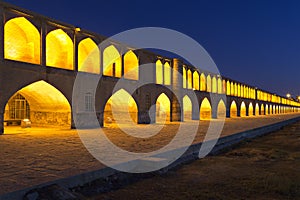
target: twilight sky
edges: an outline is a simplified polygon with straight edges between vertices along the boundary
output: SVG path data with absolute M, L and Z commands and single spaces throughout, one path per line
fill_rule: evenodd
M 222 75 L 282 95 L 290 92 L 293 96 L 300 95 L 300 1 L 269 0 L 226 0 L 218 0 L 179 1 L 161 0 L 143 1 L 139 0 L 121 1 L 86 0 L 82 1 L 66 0 L 6 0 L 4 1 L 38 13 L 106 36 L 110 36 L 129 29 L 149 26 L 169 28 L 184 33 L 199 42 L 211 56 L 217 65 Z

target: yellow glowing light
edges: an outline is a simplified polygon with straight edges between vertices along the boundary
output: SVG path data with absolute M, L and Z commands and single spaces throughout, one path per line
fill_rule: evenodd
M 212 93 L 217 93 L 217 80 L 215 76 L 212 78 Z
M 36 64 L 40 64 L 40 35 L 36 27 L 29 22 L 26 18 L 22 17 L 18 17 L 10 20 L 5 24 L 4 29 L 4 58 L 14 60 L 31 63 Z
M 261 114 L 259 112 L 259 107 L 258 102 L 255 107 L 255 114 L 256 116 Z
M 187 80 L 186 75 L 187 77 L 187 72 L 185 67 L 183 67 L 183 76 L 182 74 L 183 78 L 183 88 L 186 88 L 187 86 Z
M 93 40 L 89 38 L 86 38 L 79 43 L 78 48 L 78 71 L 80 71 L 98 74 L 100 73 L 100 52 L 97 46 Z
M 206 78 L 204 74 L 202 73 L 200 76 L 200 90 L 202 91 L 206 91 Z
M 196 71 L 194 71 L 193 76 L 193 86 L 194 90 L 199 90 L 200 89 L 199 84 L 199 73 Z
M 159 123 L 165 123 L 166 121 L 170 121 L 170 112 L 171 104 L 169 98 L 165 95 L 167 94 L 162 93 L 158 98 L 156 102 L 156 122 Z
M 227 81 L 226 91 L 227 93 L 226 92 L 227 95 L 231 95 L 231 85 L 229 81 Z
M 208 75 L 206 81 L 207 79 L 207 92 L 211 92 L 212 90 L 212 84 L 211 77 L 212 76 Z
M 122 76 L 122 72 L 121 57 L 117 49 L 112 45 L 108 46 L 103 52 L 103 74 L 107 76 L 120 77 Z
M 50 32 L 46 37 L 46 65 L 48 66 L 55 67 L 72 70 L 73 68 L 73 43 L 71 39 L 64 31 L 60 29 L 56 29 L 56 30 Z
M 138 68 L 139 66 L 139 62 L 137 57 L 133 51 L 128 51 L 124 56 L 124 78 L 128 79 L 137 80 L 138 80 L 139 76 L 139 72 Z
M 184 120 L 191 120 L 192 118 L 192 103 L 190 99 L 186 94 L 183 99 L 183 106 Z
M 238 115 L 237 110 L 237 105 L 235 101 L 232 101 L 230 108 L 230 117 L 237 117 L 237 113 Z
M 222 119 L 226 117 L 226 108 L 225 104 L 223 100 L 220 100 L 219 104 L 218 105 L 218 109 L 217 118 L 221 118 Z
M 246 115 L 246 106 L 244 102 L 242 102 L 241 106 L 240 115 L 241 117 L 245 117 Z
M 201 104 L 200 111 L 200 120 L 204 120 L 211 119 L 212 115 L 212 110 L 211 105 L 208 99 L 206 98 L 205 97 Z
M 264 115 L 265 109 L 263 103 L 261 106 L 261 113 L 259 114 Z
M 161 61 L 159 60 L 157 60 L 156 65 L 156 83 L 159 84 L 163 84 L 163 66 Z
M 218 94 L 222 94 L 223 93 L 222 88 L 223 90 L 222 82 L 221 78 L 218 78 L 218 88 L 217 86 L 218 90 Z
M 164 65 L 164 84 L 167 85 L 171 85 L 171 68 L 168 62 L 167 61 Z
M 76 27 L 75 30 L 76 32 L 80 32 L 82 30 L 78 27 Z
M 254 113 L 253 112 L 254 110 L 253 105 L 251 102 L 249 105 L 249 109 L 248 114 L 249 116 L 253 116 Z
M 193 79 L 191 70 L 189 69 L 187 73 L 188 79 L 188 89 L 192 89 L 193 87 L 192 82 L 193 80 L 191 79 Z

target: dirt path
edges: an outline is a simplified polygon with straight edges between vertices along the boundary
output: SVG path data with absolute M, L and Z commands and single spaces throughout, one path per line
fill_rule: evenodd
M 164 175 L 142 180 L 118 190 L 100 195 L 90 199 L 133 199 L 131 200 L 140 199 L 146 200 L 151 199 L 219 199 L 289 199 L 300 199 L 300 122 L 297 122 L 269 135 L 245 142 L 234 149 L 223 153 L 217 156 L 207 157 L 184 166 L 176 171 L 171 171 Z

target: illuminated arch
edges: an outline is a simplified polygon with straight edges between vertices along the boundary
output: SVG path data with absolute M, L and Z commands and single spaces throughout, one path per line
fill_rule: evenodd
M 201 104 L 200 111 L 200 120 L 204 120 L 211 119 L 212 117 L 212 110 L 211 105 L 208 99 L 206 98 L 205 97 Z
M 241 85 L 240 92 L 240 96 L 244 98 L 244 87 L 245 86 Z
M 159 84 L 163 84 L 163 66 L 161 61 L 159 60 L 157 60 L 156 63 L 156 83 Z
M 185 67 L 183 67 L 183 88 L 187 88 L 187 71 Z
M 202 91 L 206 91 L 206 78 L 204 74 L 202 73 L 201 72 L 200 79 L 200 90 Z
M 234 96 L 238 96 L 238 87 L 236 82 L 234 85 Z
M 231 85 L 229 81 L 227 81 L 226 92 L 227 95 L 231 95 Z
M 40 35 L 36 27 L 24 17 L 18 17 L 10 20 L 5 24 L 4 29 L 4 58 L 19 61 L 31 63 L 36 64 L 40 64 Z
M 207 81 L 207 92 L 212 92 L 212 84 L 211 77 L 209 74 L 206 79 Z
M 254 108 L 252 103 L 250 103 L 249 106 L 248 116 L 253 116 L 254 114 Z
M 220 100 L 219 104 L 218 105 L 217 117 L 219 120 L 219 118 L 223 119 L 226 118 L 226 106 L 223 100 Z
M 71 124 L 71 108 L 69 103 L 65 96 L 57 89 L 48 83 L 44 81 L 37 81 L 21 89 L 12 96 L 9 101 L 7 105 L 13 103 L 12 101 L 16 95 L 21 95 L 24 99 L 20 101 L 26 100 L 28 103 L 29 108 L 25 108 L 30 110 L 30 113 L 25 116 L 31 119 L 32 126 L 41 126 L 45 127 L 50 126 L 50 127 L 55 126 L 70 128 Z M 6 106 L 5 120 L 13 119 L 17 119 L 21 120 L 24 116 L 25 118 L 24 112 L 26 112 L 23 106 L 23 109 L 11 110 L 15 106 Z M 22 104 L 19 100 L 18 107 Z M 17 111 L 20 113 L 16 115 Z
M 79 43 L 78 48 L 78 71 L 88 72 L 91 73 L 100 74 L 100 52 L 98 47 L 95 42 L 91 39 L 90 38 L 86 38 Z
M 227 91 L 226 80 L 221 81 L 223 82 L 223 86 L 221 87 L 223 87 L 222 92 L 224 94 L 228 94 L 226 93 Z
M 71 70 L 73 69 L 73 43 L 70 37 L 61 29 L 56 29 L 47 34 L 46 39 L 46 65 L 49 66 L 54 67 Z
M 260 113 L 261 115 L 265 115 L 265 109 L 264 104 L 261 104 L 261 109 Z
M 124 56 L 124 78 L 128 79 L 137 80 L 138 80 L 139 76 L 139 71 L 138 69 L 139 65 L 139 61 L 136 55 L 133 51 L 129 50 Z
M 212 93 L 217 93 L 217 80 L 215 76 L 213 76 L 212 81 Z
M 276 109 L 276 114 L 279 114 L 279 108 L 277 104 Z M 291 111 L 292 113 L 292 110 Z
M 232 101 L 230 108 L 230 116 L 231 118 L 236 117 L 238 116 L 237 105 L 235 101 Z
M 237 94 L 236 94 L 239 98 L 241 95 L 241 89 L 240 84 L 237 84 Z
M 273 106 L 271 105 L 269 106 L 270 114 L 274 114 Z
M 235 83 L 231 82 L 231 87 L 230 92 L 231 90 L 231 96 L 234 96 L 235 95 L 235 91 L 234 84 Z
M 170 100 L 165 93 L 163 93 L 157 98 L 156 105 L 156 122 L 159 123 L 164 123 L 170 121 L 170 111 L 171 105 Z
M 194 71 L 193 76 L 193 89 L 198 90 L 200 89 L 199 84 L 199 73 L 196 71 Z
M 218 94 L 222 94 L 223 93 L 223 89 L 222 82 L 221 78 L 218 78 L 218 87 L 217 85 L 218 91 L 217 90 Z
M 266 105 L 266 110 L 265 114 L 267 115 L 271 114 L 269 112 L 269 107 L 270 106 Z
M 240 116 L 243 117 L 247 116 L 247 113 L 245 112 L 247 112 L 245 103 L 243 102 L 241 103 Z
M 167 85 L 171 85 L 171 68 L 168 62 L 167 61 L 164 65 L 164 84 Z
M 188 89 L 192 89 L 192 80 L 193 82 L 192 78 L 193 79 L 191 70 L 190 69 L 187 71 L 188 83 Z
M 111 45 L 104 49 L 103 54 L 103 75 L 117 77 L 121 77 L 122 75 L 122 74 L 121 56 L 118 50 L 112 45 Z
M 184 120 L 192 120 L 192 103 L 190 99 L 186 94 L 183 99 L 183 106 Z
M 256 116 L 260 115 L 259 109 L 260 111 L 259 105 L 260 104 L 256 103 L 255 108 L 255 114 Z
M 137 119 L 138 111 L 137 105 L 135 101 L 129 93 L 123 89 L 120 89 L 111 96 L 106 103 L 104 110 L 104 126 L 113 125 L 117 123 L 118 124 L 128 124 L 133 123 L 131 122 L 137 123 Z

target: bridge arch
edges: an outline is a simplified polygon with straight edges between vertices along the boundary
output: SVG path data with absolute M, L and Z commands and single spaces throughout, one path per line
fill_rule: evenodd
M 170 119 L 171 114 L 170 109 L 171 111 L 171 103 L 170 99 L 165 93 L 161 93 L 158 97 L 156 101 L 156 123 L 160 123 L 164 124 L 166 122 L 170 122 L 171 117 Z
M 247 115 L 247 110 L 245 102 L 244 101 L 241 103 L 240 116 L 241 117 L 246 117 Z
M 17 17 L 12 19 L 11 19 L 5 23 L 4 28 L 4 58 L 7 59 L 19 61 L 36 64 L 40 64 L 40 34 L 36 27 L 28 20 L 24 17 Z
M 238 111 L 237 104 L 234 100 L 231 102 L 230 109 L 230 116 L 231 118 L 236 117 L 238 117 Z
M 187 80 L 188 78 L 187 85 L 188 83 L 187 87 L 188 89 L 192 89 L 193 85 L 193 75 L 191 69 L 188 69 L 187 72 Z
M 259 116 L 260 114 L 260 108 L 258 103 L 256 103 L 255 106 L 255 116 Z
M 78 45 L 78 71 L 86 72 L 91 73 L 100 74 L 100 52 L 98 47 L 94 41 L 90 38 L 84 38 Z
M 48 33 L 46 37 L 46 65 L 51 67 L 55 67 L 69 70 L 73 70 L 73 43 L 71 39 L 66 32 L 65 32 L 61 29 L 57 29 Z
M 212 107 L 210 102 L 206 97 L 202 100 L 200 108 L 200 120 L 207 120 L 212 118 Z
M 265 105 L 263 104 L 261 104 L 260 114 L 263 115 L 265 115 Z
M 139 79 L 139 62 L 138 58 L 134 52 L 130 50 L 124 56 L 124 78 L 128 79 L 137 80 Z
M 193 89 L 195 90 L 199 90 L 200 89 L 199 84 L 199 75 L 198 71 L 194 71 L 193 76 Z
M 224 99 L 221 99 L 218 104 L 217 113 L 217 117 L 218 119 L 222 119 L 226 118 L 226 106 L 223 100 Z
M 107 76 L 118 77 L 120 78 L 122 75 L 122 61 L 120 53 L 114 45 L 109 45 L 111 46 L 106 47 L 103 52 L 103 75 Z
M 250 102 L 249 106 L 248 110 L 249 108 L 248 115 L 249 116 L 253 116 L 254 114 L 254 108 L 252 102 Z
M 212 81 L 212 93 L 217 93 L 217 80 L 215 76 L 213 76 Z
M 43 127 L 52 126 L 50 127 L 57 126 L 68 128 L 70 128 L 71 124 L 71 107 L 69 102 L 62 92 L 50 84 L 42 80 L 41 81 L 37 81 L 26 86 L 17 91 L 7 102 L 5 108 L 4 120 L 8 123 L 14 120 L 21 120 L 25 118 L 29 118 L 32 122 L 32 126 L 45 126 Z
M 156 84 L 163 84 L 163 65 L 161 61 L 159 60 L 157 60 L 156 63 Z
M 183 116 L 184 118 L 182 119 L 187 120 L 192 120 L 193 110 L 192 102 L 190 98 L 189 99 L 188 95 L 185 95 L 183 98 Z
M 269 105 L 267 104 L 266 103 L 265 114 L 267 115 L 271 114 L 269 112 Z
M 206 91 L 206 78 L 204 74 L 205 73 L 201 73 L 200 78 L 200 91 Z
M 212 92 L 212 80 L 210 75 L 208 75 L 206 79 L 207 84 L 205 85 L 207 85 L 206 90 L 208 92 Z
M 167 85 L 171 85 L 171 68 L 169 62 L 165 62 L 164 65 L 164 84 Z

